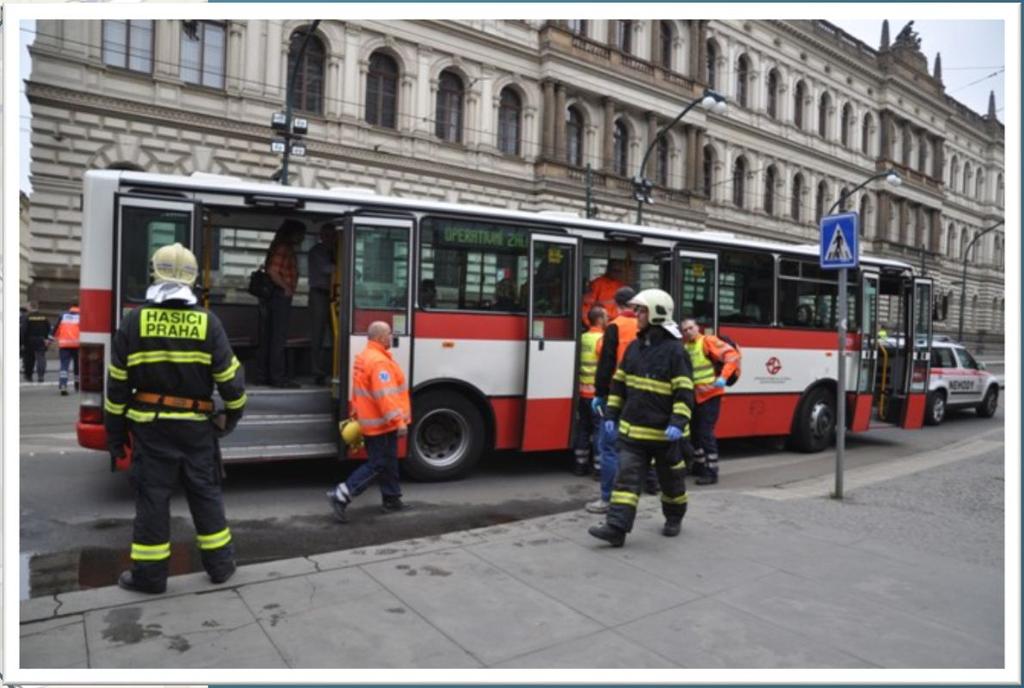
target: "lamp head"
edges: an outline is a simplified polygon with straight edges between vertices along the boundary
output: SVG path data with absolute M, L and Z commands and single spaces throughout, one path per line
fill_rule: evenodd
M 885 177 L 885 181 L 891 186 L 896 187 L 901 186 L 902 180 L 898 173 L 894 171 L 890 171 L 888 175 Z

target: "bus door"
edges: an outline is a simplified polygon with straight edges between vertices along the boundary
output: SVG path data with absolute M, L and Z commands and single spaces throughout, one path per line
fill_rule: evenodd
M 704 333 L 716 334 L 718 319 L 718 258 L 717 254 L 696 252 L 685 249 L 677 249 L 671 293 L 677 306 L 677 322 L 687 318 L 694 318 Z
M 578 238 L 534 233 L 530 241 L 530 258 L 527 347 L 525 382 L 525 406 L 521 450 L 526 451 L 555 450 L 569 447 L 577 396 L 578 344 L 581 318 L 577 316 L 579 297 L 578 283 L 580 253 Z
M 150 260 L 154 252 L 160 247 L 178 242 L 192 250 L 200 258 L 196 240 L 197 227 L 200 216 L 200 204 L 191 201 L 120 194 L 115 194 L 114 262 L 112 332 L 116 330 L 123 315 L 127 309 L 144 303 L 146 291 L 150 283 Z
M 906 429 L 922 428 L 929 384 L 932 328 L 932 279 L 915 277 L 912 282 L 912 296 L 908 304 L 910 327 L 907 334 L 908 359 L 906 383 L 906 396 L 901 425 Z
M 411 313 L 412 290 L 411 279 L 411 250 L 414 222 L 413 218 L 364 215 L 347 215 L 339 225 L 341 235 L 337 239 L 339 254 L 336 282 L 338 286 L 337 334 L 334 348 L 332 388 L 337 396 L 339 418 L 350 416 L 351 373 L 355 357 L 366 348 L 369 324 L 382 320 L 392 328 L 391 354 L 405 374 L 407 385 L 413 380 L 412 362 Z M 346 445 L 338 443 L 343 457 Z M 399 453 L 403 452 L 404 439 L 400 442 Z
M 861 272 L 860 289 L 860 319 L 857 327 L 860 339 L 859 355 L 854 392 L 848 400 L 847 408 L 851 409 L 849 429 L 854 432 L 866 431 L 869 426 L 874 397 L 876 369 L 878 354 L 877 342 L 878 334 L 879 276 L 877 272 Z

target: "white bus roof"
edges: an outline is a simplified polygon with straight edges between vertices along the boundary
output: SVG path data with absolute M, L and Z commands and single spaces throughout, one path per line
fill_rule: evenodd
M 469 213 L 478 217 L 491 217 L 562 228 L 569 227 L 661 238 L 676 241 L 684 239 L 709 245 L 751 248 L 808 256 L 819 256 L 819 247 L 815 244 L 798 244 L 736 236 L 731 233 L 697 228 L 667 229 L 623 223 L 573 217 L 568 213 L 555 215 L 549 211 L 532 212 L 421 199 L 377 195 L 371 190 L 345 188 L 317 189 L 268 183 L 241 181 L 237 178 L 211 174 L 197 175 L 193 177 L 118 170 L 89 170 L 86 175 L 118 180 L 123 185 L 163 186 L 196 191 L 221 191 L 231 195 L 247 194 L 288 197 L 355 205 L 387 206 L 395 210 L 447 213 Z M 907 262 L 862 254 L 861 259 L 873 265 L 909 270 L 914 268 Z

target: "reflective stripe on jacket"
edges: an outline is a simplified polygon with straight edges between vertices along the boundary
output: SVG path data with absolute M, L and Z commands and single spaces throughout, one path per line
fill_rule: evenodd
M 60 316 L 54 329 L 53 336 L 57 341 L 59 348 L 79 348 L 79 307 L 72 307 Z
M 393 358 L 391 352 L 378 342 L 369 341 L 366 348 L 355 359 L 353 369 L 353 380 L 352 403 L 357 421 L 364 436 L 382 435 L 411 424 L 411 408 L 405 375 Z
M 579 379 L 579 393 L 581 398 L 592 399 L 595 395 L 595 382 L 598 360 L 598 346 L 603 334 L 603 329 L 593 327 L 581 336 Z
M 692 341 L 684 344 L 693 368 L 693 379 L 696 402 L 700 404 L 714 397 L 724 395 L 726 390 L 713 385 L 716 377 L 729 378 L 739 367 L 740 355 L 733 347 L 714 335 L 701 335 Z M 720 373 L 716 376 L 714 363 L 720 363 L 722 367 Z

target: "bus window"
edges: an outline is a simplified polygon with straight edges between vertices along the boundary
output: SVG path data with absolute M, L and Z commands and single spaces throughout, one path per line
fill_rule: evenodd
M 421 307 L 430 307 L 423 298 L 423 285 L 427 283 L 432 290 L 430 297 L 434 308 L 445 310 L 472 310 L 526 312 L 529 232 L 521 228 L 464 220 L 429 218 L 422 221 L 421 244 Z
M 379 319 L 379 311 L 406 311 L 408 298 L 409 240 L 409 231 L 406 227 L 356 226 L 354 242 L 354 310 L 359 311 L 370 311 Z M 357 314 L 353 323 L 354 331 L 361 331 L 360 326 L 368 319 Z M 407 334 L 404 326 L 396 326 L 392 323 L 395 334 Z
M 728 251 L 719 255 L 719 323 L 767 325 L 772 324 L 773 310 L 774 259 L 771 254 L 740 251 Z
M 588 242 L 583 245 L 583 269 L 581 293 L 587 293 L 593 280 L 606 273 L 610 262 L 615 261 L 619 269 L 621 280 L 638 291 L 651 288 L 668 289 L 669 281 L 665 250 L 656 247 L 636 246 L 624 247 L 612 244 Z
M 779 293 L 779 320 L 782 325 L 790 327 L 802 327 L 833 330 L 837 328 L 837 312 L 838 306 L 836 296 L 838 292 L 837 273 L 832 270 L 822 270 L 818 264 L 813 262 L 783 258 L 780 262 Z M 856 294 L 855 287 L 848 283 L 848 312 L 850 321 L 855 322 L 856 304 Z
M 122 297 L 125 302 L 143 303 L 150 280 L 150 259 L 155 251 L 162 246 L 178 242 L 188 247 L 190 243 L 190 232 L 192 217 L 190 213 L 143 207 L 125 206 L 122 210 L 121 235 L 122 239 L 121 268 L 123 289 Z

